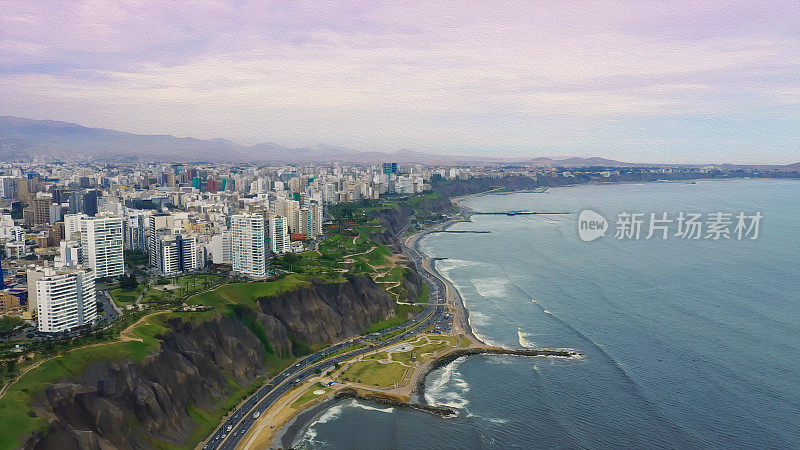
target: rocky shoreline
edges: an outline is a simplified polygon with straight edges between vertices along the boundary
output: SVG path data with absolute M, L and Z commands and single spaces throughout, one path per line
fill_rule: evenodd
M 457 349 L 443 355 L 421 369 L 414 391 L 419 403 L 423 405 L 428 405 L 424 395 L 426 378 L 428 374 L 462 357 L 477 355 L 500 355 L 534 357 L 550 357 L 577 358 L 582 356 L 582 354 L 572 349 L 511 349 L 496 347 L 486 347 L 482 348 L 473 348 Z

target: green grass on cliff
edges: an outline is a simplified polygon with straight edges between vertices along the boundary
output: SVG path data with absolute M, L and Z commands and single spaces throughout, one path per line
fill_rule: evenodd
M 21 439 L 33 432 L 46 428 L 48 422 L 45 418 L 34 417 L 30 407 L 45 388 L 62 379 L 75 379 L 80 377 L 88 366 L 101 360 L 123 360 L 128 359 L 139 362 L 146 356 L 159 350 L 159 341 L 155 336 L 167 329 L 154 321 L 140 325 L 132 330 L 133 336 L 142 341 L 111 342 L 95 344 L 66 352 L 41 364 L 27 373 L 8 389 L 7 393 L 0 400 L 0 429 L 0 449 L 18 448 L 22 445 Z
M 398 304 L 395 310 L 395 314 L 381 321 L 375 323 L 368 328 L 364 333 L 366 334 L 378 332 L 401 324 L 407 321 L 410 315 L 412 316 L 417 314 L 422 311 L 423 307 L 403 304 Z
M 208 305 L 220 310 L 225 310 L 228 304 L 238 304 L 255 305 L 258 298 L 275 296 L 311 285 L 305 276 L 294 274 L 289 274 L 277 280 L 261 282 L 235 283 L 221 286 L 214 290 L 190 297 L 187 302 L 191 304 L 199 304 Z

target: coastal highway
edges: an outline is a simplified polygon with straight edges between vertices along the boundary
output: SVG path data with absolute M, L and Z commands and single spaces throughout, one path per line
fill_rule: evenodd
M 262 413 L 277 400 L 300 382 L 315 374 L 317 369 L 323 371 L 339 363 L 365 353 L 394 344 L 420 332 L 442 316 L 444 311 L 444 304 L 429 304 L 422 312 L 406 323 L 369 336 L 369 340 L 363 339 L 367 343 L 374 339 L 377 344 L 375 348 L 366 347 L 325 359 L 329 355 L 349 346 L 359 340 L 355 339 L 343 342 L 314 354 L 286 369 L 255 393 L 228 418 L 209 439 L 203 449 L 234 449 L 256 422 L 255 413 Z M 402 333 L 384 341 L 377 340 L 377 338 L 407 327 L 411 327 Z
M 209 438 L 203 449 L 235 449 L 257 420 L 256 414 L 260 415 L 276 401 L 298 384 L 316 374 L 317 369 L 323 372 L 339 363 L 376 349 L 392 345 L 422 331 L 432 324 L 436 324 L 437 329 L 445 318 L 446 307 L 445 300 L 445 286 L 441 279 L 426 270 L 422 263 L 422 258 L 416 250 L 405 246 L 399 238 L 402 250 L 423 280 L 430 288 L 430 301 L 419 314 L 407 322 L 360 339 L 352 339 L 327 348 L 309 356 L 283 371 L 261 388 L 231 414 Z M 328 356 L 360 341 L 367 343 L 366 347 L 331 357 Z M 382 342 L 379 338 L 405 328 L 409 329 Z M 397 235 L 402 236 L 407 227 L 403 227 Z M 371 349 L 368 344 L 376 344 Z

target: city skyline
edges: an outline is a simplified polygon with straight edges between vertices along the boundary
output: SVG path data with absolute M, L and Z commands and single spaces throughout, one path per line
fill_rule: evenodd
M 601 157 L 630 162 L 780 164 L 795 163 L 800 149 L 800 6 L 796 3 L 647 3 L 471 4 L 456 10 L 446 3 L 390 5 L 317 4 L 157 5 L 112 5 L 89 3 L 6 3 L 0 22 L 0 115 L 58 120 L 141 134 L 166 134 L 204 139 L 225 138 L 247 145 L 269 141 L 294 148 L 324 143 L 366 151 L 392 152 L 403 149 L 454 155 L 494 154 L 511 157 Z

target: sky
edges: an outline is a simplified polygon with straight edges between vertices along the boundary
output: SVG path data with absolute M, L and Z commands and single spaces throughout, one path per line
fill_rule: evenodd
M 297 147 L 324 143 L 367 151 L 415 150 L 435 153 L 529 157 L 598 156 L 632 162 L 725 163 L 791 163 L 800 161 L 800 1 L 777 2 L 664 1 L 386 2 L 204 2 L 0 1 L 0 115 L 59 120 L 137 133 L 230 139 L 245 144 L 268 142 Z

